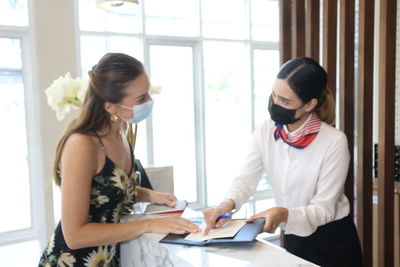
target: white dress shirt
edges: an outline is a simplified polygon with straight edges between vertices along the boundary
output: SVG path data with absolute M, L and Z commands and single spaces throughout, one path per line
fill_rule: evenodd
M 287 224 L 281 224 L 280 227 L 285 230 L 285 234 L 294 234 L 300 236 L 308 236 L 315 232 L 317 227 L 342 218 L 349 214 L 349 202 L 344 193 L 344 185 L 348 171 L 350 156 L 346 137 L 344 133 L 323 122 L 317 136 L 307 147 L 300 149 L 290 146 L 280 139 L 274 140 L 275 123 L 269 118 L 255 130 L 249 144 L 249 148 L 238 176 L 234 180 L 225 198 L 234 200 L 236 210 L 240 208 L 255 192 L 264 170 L 271 184 L 277 206 L 289 208 Z M 304 127 L 306 121 L 303 125 L 290 134 L 285 127 L 286 132 L 293 136 L 298 131 Z

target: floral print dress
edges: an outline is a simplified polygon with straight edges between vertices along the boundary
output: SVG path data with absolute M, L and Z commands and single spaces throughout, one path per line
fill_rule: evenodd
M 111 161 L 106 155 L 105 165 L 102 170 L 93 177 L 91 188 L 91 195 L 88 222 L 107 223 L 119 223 L 122 214 L 130 213 L 136 200 L 136 186 L 135 188 L 136 175 L 132 168 L 130 176 L 128 175 Z M 66 243 L 62 232 L 61 221 L 56 228 L 51 238 L 40 259 L 39 266 L 81 266 L 94 267 L 107 266 L 111 267 L 116 266 L 120 266 L 120 244 L 112 244 L 103 246 L 83 248 L 74 250 L 69 248 Z M 133 154 L 131 148 L 132 162 L 133 167 Z M 58 176 L 60 183 L 61 181 L 61 175 Z M 99 139 L 104 151 L 104 147 L 100 139 Z

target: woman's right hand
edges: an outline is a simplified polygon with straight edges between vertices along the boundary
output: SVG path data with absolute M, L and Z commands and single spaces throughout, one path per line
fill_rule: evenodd
M 230 214 L 232 213 L 232 209 L 233 209 L 235 205 L 233 201 L 229 200 L 230 201 L 220 203 L 217 207 L 209 208 L 205 209 L 203 213 L 204 213 L 204 220 L 206 224 L 206 226 L 202 231 L 202 232 L 205 236 L 212 229 L 216 227 L 219 227 L 225 224 L 226 222 L 231 220 L 230 218 L 224 219 L 219 219 L 220 215 Z
M 167 216 L 169 217 L 156 218 L 148 219 L 149 221 L 149 231 L 147 232 L 163 233 L 168 234 L 168 233 L 179 234 L 183 234 L 188 232 L 191 233 L 199 232 L 200 231 L 199 227 L 188 220 L 179 216 Z

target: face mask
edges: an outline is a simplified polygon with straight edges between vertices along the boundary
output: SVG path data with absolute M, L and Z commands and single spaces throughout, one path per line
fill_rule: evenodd
M 272 120 L 279 124 L 283 125 L 290 124 L 297 122 L 300 118 L 295 118 L 295 114 L 298 109 L 287 109 L 281 106 L 274 103 L 273 104 L 272 96 L 270 96 L 268 108 Z
M 133 111 L 133 117 L 127 119 L 123 118 L 120 118 L 127 122 L 132 123 L 138 123 L 143 120 L 147 118 L 150 114 L 152 110 L 153 104 L 153 100 L 150 100 L 146 102 L 139 105 L 132 106 L 134 107 L 133 108 L 122 105 L 119 104 L 119 106 L 129 109 Z

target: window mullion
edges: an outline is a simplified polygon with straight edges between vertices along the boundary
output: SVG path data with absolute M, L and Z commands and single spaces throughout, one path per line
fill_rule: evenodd
M 195 124 L 196 151 L 197 195 L 197 201 L 200 208 L 204 208 L 208 205 L 207 196 L 207 180 L 206 171 L 205 148 L 205 125 L 204 102 L 204 86 L 203 79 L 204 81 L 203 60 L 203 48 L 202 43 L 203 42 L 199 41 L 194 49 L 194 57 L 193 61 L 194 65 L 193 69 L 194 75 L 194 90 Z
M 28 159 L 31 202 L 31 217 L 32 227 L 36 233 L 42 247 L 44 247 L 50 237 L 51 231 L 54 227 L 53 198 L 51 183 L 51 177 L 44 177 L 44 165 L 42 160 L 43 156 L 38 156 L 43 154 L 42 149 L 40 128 L 36 126 L 41 124 L 39 115 L 38 106 L 34 104 L 39 102 L 38 97 L 33 87 L 36 83 L 33 77 L 36 77 L 33 72 L 34 70 L 30 55 L 32 55 L 30 48 L 32 42 L 29 37 L 25 36 L 21 39 L 23 67 L 23 79 L 25 99 L 25 110 L 28 151 Z

